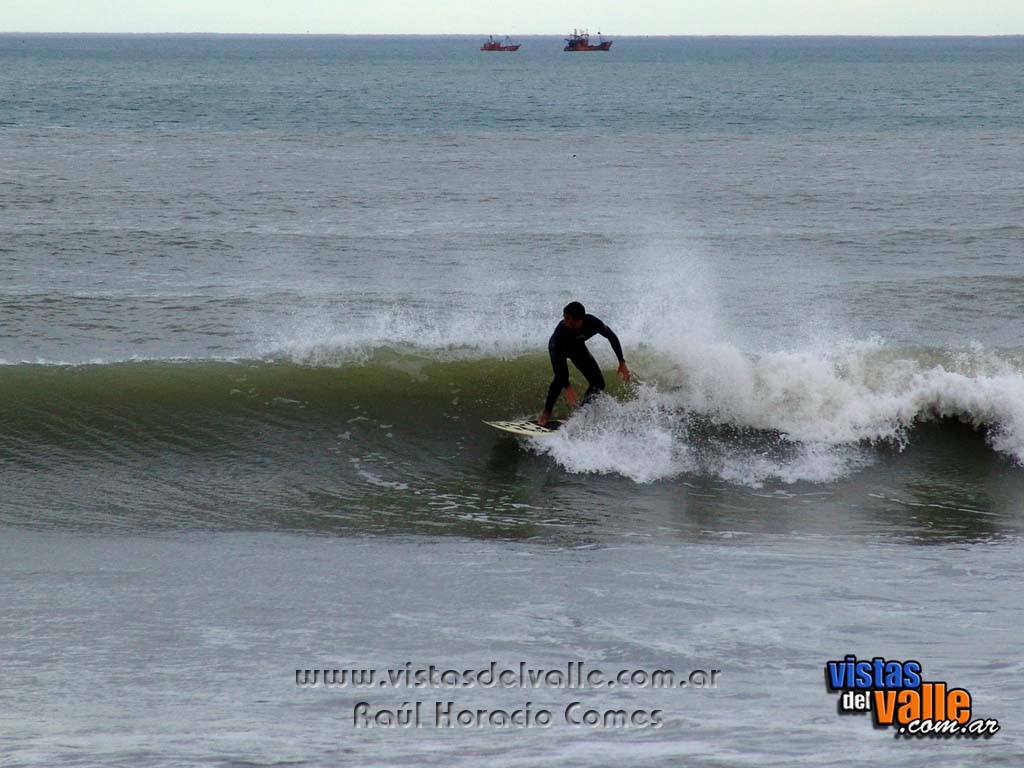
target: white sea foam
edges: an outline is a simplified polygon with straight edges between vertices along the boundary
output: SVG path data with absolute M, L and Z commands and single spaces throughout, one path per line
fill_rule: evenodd
M 638 481 L 650 481 L 699 469 L 733 482 L 758 485 L 770 480 L 826 482 L 848 475 L 874 460 L 872 445 L 882 442 L 903 448 L 916 421 L 956 417 L 978 428 L 985 426 L 991 447 L 1024 465 L 1024 363 L 1016 357 L 976 346 L 955 350 L 895 347 L 878 338 L 863 340 L 836 339 L 839 333 L 810 324 L 800 341 L 751 352 L 732 339 L 738 335 L 719 316 L 714 286 L 727 278 L 691 254 L 644 254 L 634 269 L 636 281 L 624 290 L 640 309 L 625 326 L 624 340 L 633 352 L 641 341 L 643 352 L 634 365 L 649 382 L 635 391 L 636 402 L 602 407 L 599 430 L 571 420 L 558 440 L 544 441 L 543 448 L 570 471 L 618 473 Z M 745 430 L 747 434 L 696 434 L 693 429 L 693 413 L 714 424 Z
M 548 453 L 569 471 L 617 473 L 643 483 L 698 470 L 734 482 L 755 486 L 767 482 L 829 482 L 849 474 L 873 461 L 872 443 L 905 446 L 916 421 L 955 417 L 978 428 L 987 427 L 991 447 L 1024 465 L 1024 376 L 1018 363 L 979 348 L 954 354 L 928 350 L 898 350 L 874 340 L 825 351 L 777 352 L 753 356 L 728 345 L 694 341 L 661 351 L 657 382 L 636 388 L 636 400 L 618 403 L 609 399 L 568 422 L 557 438 L 536 442 L 537 449 Z M 694 429 L 693 414 L 700 414 L 702 429 Z
M 609 397 L 600 397 L 554 435 L 531 441 L 537 449 L 548 453 L 569 470 L 578 472 L 618 473 L 639 482 L 648 482 L 669 477 L 697 467 L 685 438 L 685 431 L 674 416 L 674 411 L 658 392 L 650 391 L 637 399 L 618 402 Z
M 879 338 L 843 340 L 840 332 L 810 322 L 798 340 L 754 334 L 749 319 L 738 332 L 721 315 L 714 287 L 729 279 L 684 244 L 676 251 L 638 250 L 622 280 L 601 287 L 593 275 L 581 278 L 589 310 L 605 319 L 619 333 L 631 363 L 645 381 L 626 402 L 605 402 L 588 417 L 572 419 L 565 430 L 542 447 L 569 471 L 617 473 L 643 483 L 694 471 L 709 472 L 730 481 L 756 485 L 766 482 L 827 482 L 847 475 L 873 460 L 872 443 L 904 446 L 916 421 L 953 416 L 987 431 L 991 447 L 1024 465 L 1024 364 L 1013 356 L 976 347 L 958 350 L 896 347 Z M 271 335 L 262 354 L 304 364 L 339 365 L 364 361 L 384 347 L 442 360 L 505 357 L 541 353 L 567 294 L 540 291 L 534 298 L 482 288 L 475 279 L 476 291 L 494 291 L 458 297 L 443 306 L 420 298 L 351 316 L 342 327 L 328 313 L 296 320 L 286 333 Z M 711 423 L 754 432 L 756 437 L 691 435 L 693 413 Z M 605 369 L 614 365 L 606 342 L 596 337 L 589 345 Z
M 480 306 L 429 306 L 395 303 L 374 313 L 348 318 L 342 324 L 328 312 L 296 318 L 286 329 L 268 333 L 256 352 L 260 357 L 285 359 L 299 364 L 332 366 L 365 361 L 382 348 L 416 351 L 439 359 L 461 359 L 491 356 L 508 357 L 535 350 L 545 342 L 560 317 L 561 305 L 553 305 L 541 313 L 510 302 L 503 306 L 482 302 Z

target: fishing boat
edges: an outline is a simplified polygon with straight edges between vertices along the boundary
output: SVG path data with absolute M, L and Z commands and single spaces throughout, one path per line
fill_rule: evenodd
M 488 40 L 484 42 L 480 49 L 482 51 L 491 51 L 512 52 L 516 51 L 520 48 L 520 44 L 512 42 L 508 35 L 501 41 L 496 40 L 493 36 L 489 36 Z
M 586 31 L 574 29 L 570 37 L 566 38 L 566 44 L 564 51 L 572 52 L 585 51 L 609 51 L 613 41 L 609 40 L 603 40 L 598 32 L 599 43 L 595 44 L 591 44 L 589 35 Z

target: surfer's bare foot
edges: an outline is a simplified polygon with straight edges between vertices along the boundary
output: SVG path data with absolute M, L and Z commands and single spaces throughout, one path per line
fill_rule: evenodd
M 543 411 L 540 416 L 536 419 L 536 423 L 540 426 L 546 426 L 551 416 L 551 411 Z
M 574 407 L 579 405 L 579 398 L 576 392 L 573 387 L 570 385 L 565 388 L 565 394 L 566 400 L 570 406 Z

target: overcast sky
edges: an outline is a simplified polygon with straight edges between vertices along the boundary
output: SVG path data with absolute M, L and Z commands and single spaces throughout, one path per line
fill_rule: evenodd
M 577 26 L 611 35 L 704 35 L 715 34 L 980 35 L 1024 33 L 1024 0 L 690 0 L 560 0 L 342 0 L 0 0 L 0 31 L 37 32 L 221 32 L 359 34 L 457 33 L 480 34 L 561 34 Z

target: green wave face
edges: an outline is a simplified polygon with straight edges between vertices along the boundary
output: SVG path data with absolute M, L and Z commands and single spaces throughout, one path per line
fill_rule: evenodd
M 482 421 L 536 416 L 552 375 L 546 356 L 456 359 L 384 349 L 357 363 L 327 368 L 272 361 L 150 361 L 75 366 L 26 364 L 0 366 L 0 521 L 20 525 L 143 529 L 288 530 L 336 534 L 379 533 L 548 538 L 561 543 L 591 539 L 595 530 L 636 524 L 623 510 L 646 509 L 658 519 L 692 507 L 722 504 L 716 515 L 786 503 L 798 492 L 890 498 L 872 479 L 907 472 L 920 504 L 968 510 L 1004 510 L 1023 494 L 1013 454 L 999 446 L 1016 442 L 1012 394 L 1021 382 L 1017 374 L 947 370 L 953 364 L 926 350 L 861 357 L 857 366 L 821 372 L 820 360 L 774 389 L 780 371 L 801 361 L 749 360 L 749 377 L 733 392 L 707 370 L 681 371 L 665 359 L 637 357 L 649 378 L 639 386 L 625 386 L 606 370 L 610 396 L 579 412 L 558 411 L 572 417 L 556 434 L 537 441 L 501 435 Z M 892 401 L 873 426 L 862 418 Z M 992 473 L 1001 473 L 1007 488 L 991 490 Z
M 531 515 L 545 517 L 536 493 L 551 469 L 551 461 L 526 451 L 513 439 L 501 439 L 481 421 L 487 418 L 533 416 L 540 410 L 551 370 L 545 357 L 444 362 L 420 356 L 383 352 L 366 363 L 330 368 L 261 361 L 225 362 L 132 362 L 81 366 L 33 365 L 0 366 L 0 471 L 6 490 L 0 502 L 0 518 L 17 524 L 122 527 L 245 529 L 281 528 L 318 531 L 426 531 L 489 536 L 533 536 Z
M 0 395 L 5 403 L 3 441 L 9 445 L 17 442 L 73 449 L 85 434 L 141 444 L 165 440 L 175 443 L 191 442 L 197 450 L 230 444 L 230 433 L 245 424 L 324 426 L 342 424 L 357 410 L 395 423 L 400 430 L 449 428 L 459 418 L 522 415 L 540 410 L 550 374 L 546 360 L 531 357 L 513 361 L 487 360 L 439 363 L 419 356 L 383 355 L 370 362 L 334 368 L 267 362 L 131 362 L 85 366 L 19 365 L 0 367 Z M 226 429 L 219 438 L 214 433 L 217 425 Z

